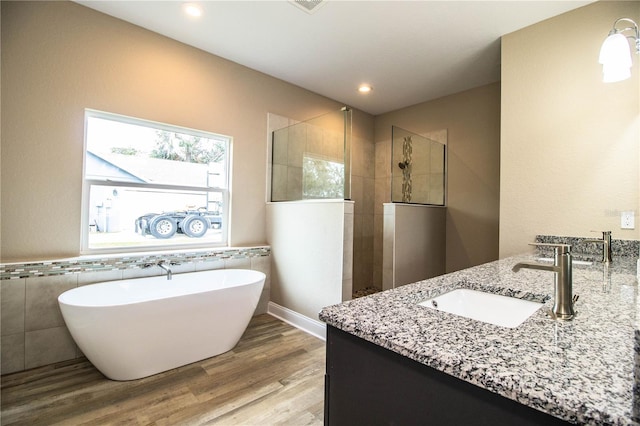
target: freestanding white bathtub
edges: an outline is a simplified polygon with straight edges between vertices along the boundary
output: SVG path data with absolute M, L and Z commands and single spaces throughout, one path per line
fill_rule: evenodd
M 58 301 L 66 324 L 76 343 L 89 360 L 107 377 L 114 380 L 132 380 L 148 376 L 220 354 L 230 350 L 236 345 L 245 330 L 257 306 L 265 280 L 265 274 L 257 271 L 234 269 L 224 269 L 172 275 L 172 281 L 164 276 L 114 281 L 83 286 L 65 292 L 59 296 Z

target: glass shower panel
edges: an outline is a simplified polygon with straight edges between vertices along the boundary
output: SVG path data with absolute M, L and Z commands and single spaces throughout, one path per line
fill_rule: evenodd
M 392 174 L 392 202 L 445 206 L 446 165 L 446 145 L 392 125 Z
M 351 136 L 351 111 L 345 107 L 341 110 L 326 114 L 307 121 L 298 123 L 273 132 L 272 161 L 271 201 L 292 201 L 308 199 L 350 199 L 350 158 Z

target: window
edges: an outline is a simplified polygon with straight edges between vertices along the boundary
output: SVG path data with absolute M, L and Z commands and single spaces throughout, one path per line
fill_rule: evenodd
M 228 169 L 231 138 L 211 133 L 156 123 L 87 109 L 85 123 L 84 180 L 83 187 L 83 252 L 122 251 L 150 248 L 177 248 L 197 245 L 216 246 L 227 245 L 229 207 Z
M 302 178 L 303 182 L 303 199 L 344 199 L 344 164 L 329 158 L 305 152 L 303 156 Z

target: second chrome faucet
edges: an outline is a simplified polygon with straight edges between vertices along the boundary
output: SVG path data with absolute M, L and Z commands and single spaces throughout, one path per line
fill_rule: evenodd
M 612 244 L 611 231 L 602 231 L 602 239 L 585 239 L 583 243 L 595 243 L 603 245 L 603 249 L 602 253 L 603 253 L 602 259 L 603 263 L 608 263 L 612 262 L 612 247 L 611 249 Z
M 575 300 L 572 294 L 572 266 L 571 245 L 563 244 L 553 244 L 535 243 L 536 246 L 549 246 L 554 248 L 554 264 L 552 265 L 533 262 L 520 262 L 513 266 L 512 271 L 517 272 L 523 268 L 555 272 L 554 283 L 554 304 L 550 313 L 552 318 L 560 320 L 572 320 L 575 316 L 574 304 Z

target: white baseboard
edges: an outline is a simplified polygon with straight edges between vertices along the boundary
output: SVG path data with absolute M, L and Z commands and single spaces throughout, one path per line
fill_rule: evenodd
M 270 301 L 268 304 L 267 313 L 297 328 L 323 340 L 326 340 L 326 324 L 316 320 L 312 319 L 294 311 Z

